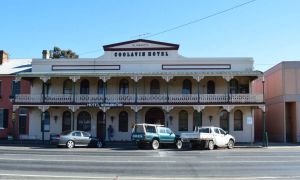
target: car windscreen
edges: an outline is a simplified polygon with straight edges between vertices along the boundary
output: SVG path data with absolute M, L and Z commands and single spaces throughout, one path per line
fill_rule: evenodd
M 199 128 L 199 133 L 210 133 L 210 128 Z

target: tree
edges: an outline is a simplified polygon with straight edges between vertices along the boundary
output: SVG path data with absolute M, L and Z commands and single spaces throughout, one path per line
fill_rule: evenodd
M 58 47 L 55 46 L 52 51 L 51 49 L 50 51 L 51 57 L 54 59 L 58 59 L 62 58 L 73 59 L 79 58 L 79 57 L 76 53 L 69 49 L 67 50 L 62 50 Z

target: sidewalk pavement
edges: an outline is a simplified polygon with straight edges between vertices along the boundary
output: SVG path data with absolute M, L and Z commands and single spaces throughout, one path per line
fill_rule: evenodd
M 49 144 L 49 141 L 33 140 L 0 140 L 0 146 L 6 146 L 25 147 L 43 147 L 48 148 L 46 147 L 52 148 L 57 146 Z M 104 148 L 124 149 L 136 149 L 136 145 L 133 142 L 129 141 L 108 141 L 104 142 Z M 284 143 L 270 142 L 267 148 L 300 148 L 300 143 Z M 237 143 L 235 144 L 235 148 L 265 148 L 262 142 L 257 142 L 253 143 Z

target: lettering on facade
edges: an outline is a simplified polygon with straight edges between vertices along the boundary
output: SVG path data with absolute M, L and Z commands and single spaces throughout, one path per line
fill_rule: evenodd
M 121 107 L 124 105 L 120 103 L 89 103 L 85 106 L 90 107 Z
M 146 52 L 142 51 L 144 52 L 138 51 L 130 51 L 128 52 L 114 52 L 114 57 L 138 57 L 149 56 L 147 57 L 152 56 L 169 56 L 168 52 L 166 51 L 152 51 Z

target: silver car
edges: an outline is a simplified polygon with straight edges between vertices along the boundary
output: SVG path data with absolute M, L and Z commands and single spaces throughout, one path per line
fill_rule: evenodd
M 55 144 L 58 146 L 65 146 L 69 148 L 72 148 L 76 146 L 90 146 L 99 148 L 102 147 L 102 143 L 99 139 L 92 137 L 90 133 L 83 131 L 65 131 L 51 139 L 51 144 Z

